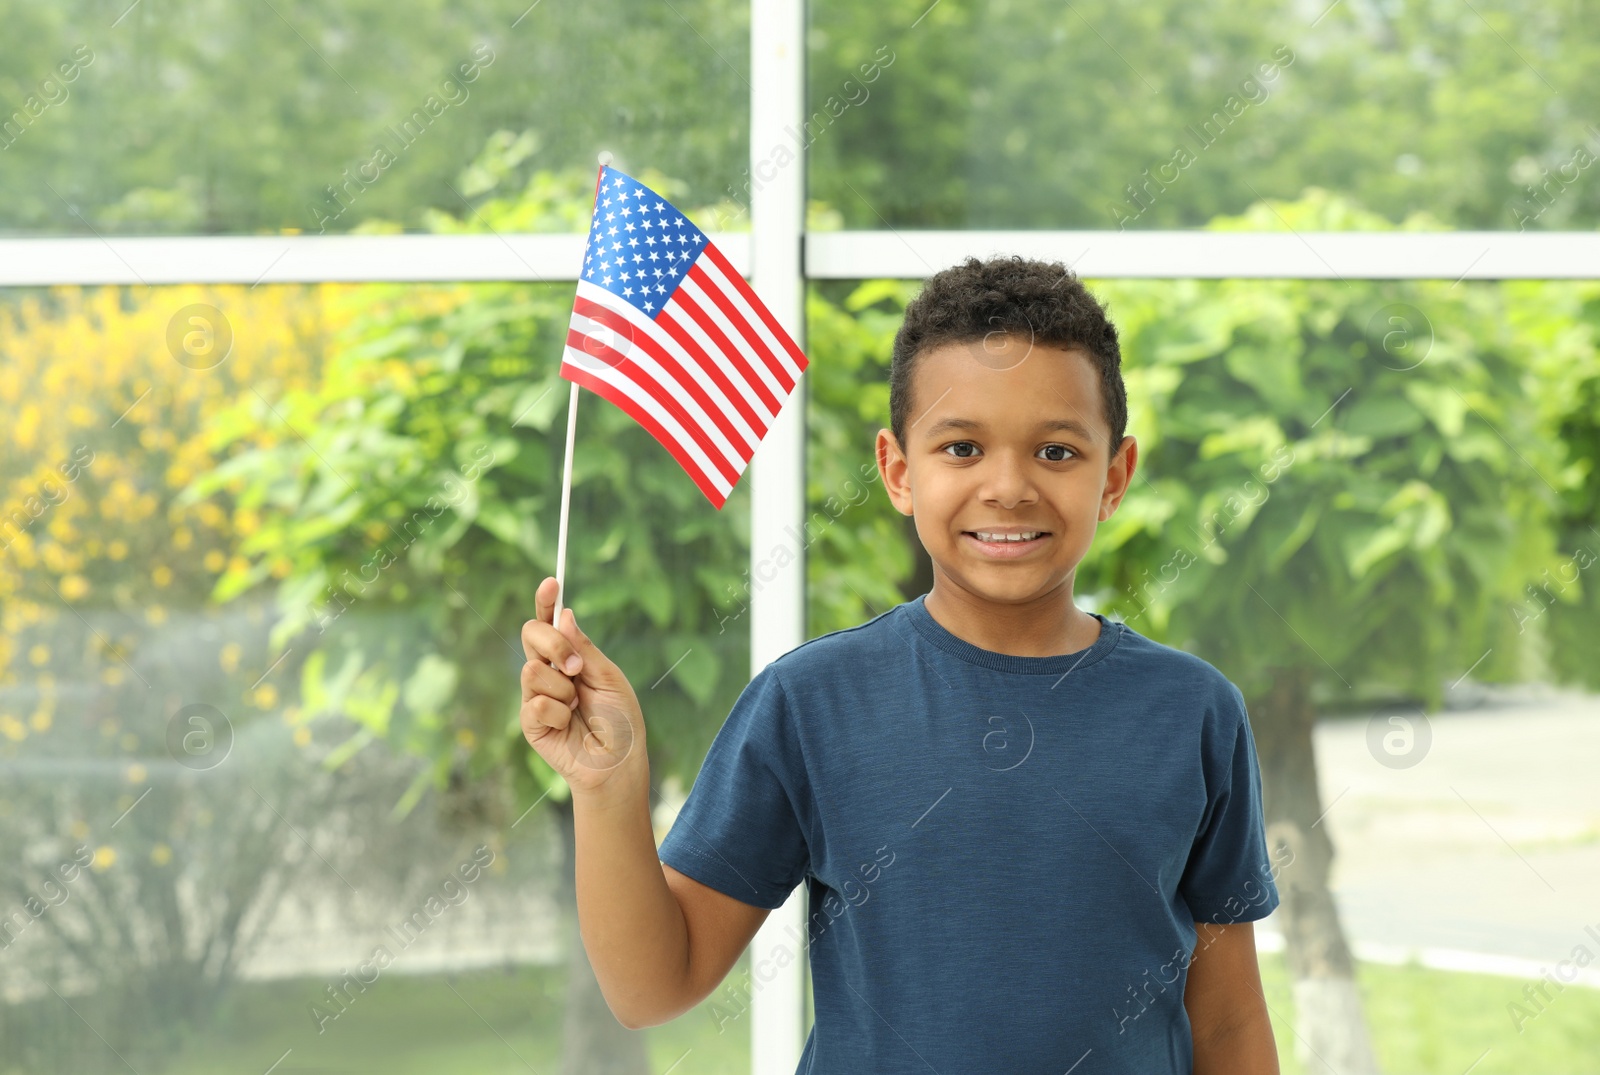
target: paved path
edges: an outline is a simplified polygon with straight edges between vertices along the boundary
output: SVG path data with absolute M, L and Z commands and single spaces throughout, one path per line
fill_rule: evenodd
M 1333 886 L 1347 932 L 1360 949 L 1450 949 L 1507 957 L 1552 965 L 1583 944 L 1600 960 L 1600 696 L 1536 687 L 1492 691 L 1483 707 L 1429 716 L 1432 741 L 1421 761 L 1405 769 L 1380 765 L 1368 747 L 1368 718 L 1322 721 L 1314 735 L 1325 820 L 1336 848 Z M 1264 949 L 1273 946 L 1277 914 L 1260 923 Z

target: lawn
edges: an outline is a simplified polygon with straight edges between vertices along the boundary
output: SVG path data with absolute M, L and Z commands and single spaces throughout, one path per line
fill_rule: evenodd
M 229 997 L 216 1024 L 174 1058 L 167 1075 L 211 1075 L 223 1071 L 264 1073 L 276 1062 L 273 1075 L 313 1072 L 382 1072 L 386 1075 L 527 1075 L 559 1072 L 562 968 L 528 967 L 453 975 L 383 976 L 320 1030 L 310 1008 L 328 986 L 324 979 L 243 985 Z M 1518 1031 L 1507 1006 L 1522 1001 L 1525 982 L 1506 978 L 1364 963 L 1358 971 L 1383 1068 L 1392 1075 L 1459 1075 L 1470 1068 L 1474 1075 L 1600 1075 L 1600 992 L 1570 987 Z M 643 1032 L 655 1075 L 742 1075 L 749 1070 L 748 1021 L 736 1016 L 719 1033 L 717 1013 L 709 1002 L 670 1024 Z M 1264 979 L 1285 1074 L 1304 1072 L 1294 1056 L 1294 1035 L 1286 1023 L 1293 1011 L 1281 955 L 1263 955 Z
M 1600 1075 L 1600 991 L 1570 986 L 1518 1030 L 1507 1008 L 1514 1002 L 1528 1004 L 1522 993 L 1527 981 L 1503 977 L 1431 970 L 1415 965 L 1399 966 L 1365 963 L 1357 971 L 1380 1065 L 1390 1075 L 1460 1075 L 1470 1069 L 1473 1075 Z M 1263 982 L 1273 1017 L 1283 1075 L 1313 1074 L 1325 1069 L 1314 1060 L 1305 1068 L 1296 1061 L 1291 1023 L 1294 1009 L 1282 955 L 1262 955 Z

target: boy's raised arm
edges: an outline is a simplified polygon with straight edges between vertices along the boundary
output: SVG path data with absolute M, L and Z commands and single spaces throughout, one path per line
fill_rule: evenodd
M 633 1030 L 666 1022 L 694 1006 L 719 983 L 769 912 L 740 903 L 673 871 L 673 885 L 657 855 L 651 820 L 649 770 L 642 710 L 627 678 L 578 627 L 569 607 L 559 630 L 552 622 L 557 584 L 547 577 L 536 591 L 536 618 L 523 625 L 522 639 L 527 661 L 522 670 L 521 726 L 531 746 L 571 786 L 576 837 L 576 893 L 581 938 L 607 1005 L 623 1025 Z

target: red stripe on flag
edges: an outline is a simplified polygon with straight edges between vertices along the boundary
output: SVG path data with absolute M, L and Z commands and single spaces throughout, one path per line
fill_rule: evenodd
M 723 452 L 706 433 L 702 423 L 691 417 L 676 397 L 661 385 L 636 362 L 627 362 L 626 357 L 596 337 L 584 335 L 580 330 L 570 328 L 566 343 L 582 354 L 592 355 L 638 385 L 664 409 L 668 411 L 690 435 L 730 485 L 738 479 L 739 473 L 726 458 Z
M 710 370 L 719 369 L 718 365 L 705 352 L 694 339 L 665 308 L 655 318 L 656 324 L 664 328 L 681 347 L 703 368 Z M 750 385 L 759 394 L 771 411 L 776 412 L 776 405 L 760 380 L 736 352 L 727 356 L 730 362 L 742 367 L 740 374 L 741 380 Z M 765 437 L 770 419 L 754 412 L 741 393 L 736 392 L 734 399 L 759 437 Z
M 560 371 L 562 376 L 608 400 L 643 426 L 674 458 L 716 508 L 721 509 L 727 497 L 704 474 L 697 463 L 670 434 L 665 431 L 651 414 L 618 388 L 598 378 L 571 362 L 564 362 Z
M 774 413 L 783 405 L 771 391 L 745 358 L 741 349 L 734 346 L 703 308 L 680 287 L 673 297 L 673 301 L 684 309 L 721 352 L 736 359 L 750 369 L 748 376 L 750 382 Z
M 730 421 L 725 408 L 711 399 L 699 378 L 684 369 L 656 339 L 643 328 L 631 322 L 620 313 L 578 295 L 575 299 L 574 311 L 623 335 L 645 351 L 683 387 L 715 422 L 729 442 L 747 462 L 753 454 L 755 446 L 747 443 L 748 437 Z M 736 408 L 743 402 L 742 397 L 717 369 L 706 371 L 725 396 Z
M 774 337 L 784 346 L 799 370 L 804 371 L 808 364 L 805 356 L 788 334 L 776 321 L 754 291 L 713 244 L 708 243 L 702 251 L 704 256 L 708 256 L 763 321 Z
M 727 498 L 702 472 L 695 460 L 656 421 L 653 416 L 620 390 L 584 370 L 575 363 L 563 361 L 559 369 L 560 376 L 581 386 L 608 400 L 640 423 L 675 459 L 717 509 L 722 507 Z
M 750 324 L 729 298 L 725 290 L 712 280 L 698 262 L 690 269 L 689 276 L 706 293 L 743 338 L 760 357 L 779 383 L 783 385 L 786 392 L 793 391 L 794 381 L 784 364 L 774 356 L 759 332 Z

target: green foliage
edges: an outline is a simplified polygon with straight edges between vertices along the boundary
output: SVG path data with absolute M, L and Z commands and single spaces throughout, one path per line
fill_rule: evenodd
M 542 166 L 593 168 L 597 151 L 610 149 L 624 169 L 658 166 L 681 178 L 687 205 L 716 202 L 747 162 L 749 5 L 721 0 L 678 0 L 663 6 L 603 0 L 578 5 L 522 0 L 358 0 L 334 6 L 295 0 L 246 5 L 210 0 L 180 4 L 125 4 L 115 12 L 86 0 L 46 4 L 0 0 L 0 113 L 7 117 L 41 94 L 39 84 L 86 42 L 93 60 L 71 81 L 47 93 L 60 100 L 23 125 L 0 170 L 0 228 L 86 234 L 173 233 L 347 232 L 372 219 L 427 231 L 429 210 L 462 216 L 480 175 L 457 175 L 495 130 L 532 128 L 535 140 L 521 174 Z
M 1600 98 L 1600 38 L 1578 8 L 1549 1 L 1298 6 L 1260 0 L 1141 5 L 1043 0 L 894 0 L 873 4 L 818 0 L 807 11 L 810 196 L 847 227 L 1119 227 L 1199 226 L 1266 197 L 1294 198 L 1309 184 L 1323 185 L 1392 220 L 1426 205 L 1450 228 L 1591 228 L 1600 222 L 1600 185 L 1592 180 L 1600 133 L 1587 103 Z M 138 4 L 109 17 L 100 4 L 0 1 L 0 115 L 55 98 L 21 128 L 0 172 L 0 227 L 58 233 L 349 231 L 375 219 L 426 231 L 431 213 L 461 216 L 481 176 L 453 177 L 495 130 L 534 130 L 521 171 L 591 165 L 599 149 L 611 149 L 626 170 L 653 164 L 682 181 L 679 204 L 727 203 L 732 228 L 748 220 L 749 4 L 718 0 L 642 5 L 606 0 L 580 5 L 504 0 L 239 4 Z M 41 83 L 86 42 L 94 58 L 72 81 L 42 92 Z M 444 88 L 481 45 L 494 57 L 467 82 Z M 419 138 L 393 133 L 422 110 Z M 782 142 L 753 154 L 776 162 Z
M 807 575 L 808 633 L 813 636 L 858 624 L 910 596 L 900 589 L 912 572 L 915 539 L 881 488 L 874 448 L 876 432 L 888 424 L 888 372 L 892 338 L 918 285 L 911 282 L 878 280 L 850 288 L 839 285 L 814 285 L 807 299 L 808 352 L 813 359 L 804 379 L 807 396 L 807 531 L 812 541 Z
M 1147 634 L 1206 656 L 1247 688 L 1259 688 L 1272 666 L 1312 666 L 1325 698 L 1347 698 L 1353 688 L 1406 693 L 1437 706 L 1446 685 L 1467 671 L 1488 681 L 1544 675 L 1593 683 L 1592 640 L 1600 630 L 1599 572 L 1584 573 L 1600 551 L 1600 498 L 1594 478 L 1600 457 L 1600 361 L 1595 348 L 1599 287 L 1592 284 L 1329 281 L 1090 281 L 1120 329 L 1138 469 L 1133 488 L 1100 533 L 1078 575 L 1079 592 Z M 811 499 L 866 458 L 872 435 L 887 415 L 886 371 L 892 338 L 914 285 L 872 280 L 853 289 L 819 285 L 809 313 L 813 353 L 826 357 L 811 379 Z M 1388 230 L 1396 225 L 1324 191 L 1312 188 L 1297 202 L 1254 205 L 1244 217 L 1216 220 L 1215 229 Z M 858 580 L 823 560 L 811 579 L 813 621 L 847 627 L 874 610 Z M 888 541 L 894 512 L 880 492 L 851 518 L 872 519 Z M 1402 228 L 1438 226 L 1414 216 Z
M 307 717 L 349 715 L 361 729 L 333 754 L 334 765 L 375 739 L 433 762 L 425 777 L 442 785 L 458 772 L 478 781 L 511 767 L 526 801 L 565 791 L 523 742 L 517 718 L 521 623 L 534 615 L 533 589 L 554 570 L 568 383 L 556 374 L 572 302 L 571 285 L 488 284 L 429 288 L 376 285 L 360 289 L 351 326 L 332 345 L 318 381 L 305 390 L 248 392 L 214 424 L 217 453 L 288 427 L 275 443 L 238 452 L 190 486 L 190 502 L 227 488 L 260 517 L 260 528 L 239 546 L 239 566 L 220 578 L 214 596 L 225 601 L 274 579 L 267 564 L 287 559 L 294 566 L 278 580 L 274 646 L 316 646 L 302 673 Z M 690 778 L 748 675 L 749 480 L 741 482 L 719 514 L 645 430 L 618 408 L 583 392 L 574 459 L 567 588 L 588 633 L 631 676 L 647 713 L 653 774 Z M 811 481 L 819 512 L 811 533 L 820 572 L 879 604 L 899 600 L 891 581 L 908 570 L 909 553 L 886 518 L 859 505 L 875 478 L 845 489 L 844 448 L 868 410 L 844 424 L 821 419 L 840 460 L 824 460 Z M 461 179 L 482 197 L 462 219 L 430 215 L 436 231 L 502 230 L 586 219 L 593 187 L 589 173 L 534 173 L 520 189 L 504 189 L 520 151 L 516 138 L 497 135 Z M 860 321 L 814 302 L 823 347 L 863 362 L 890 313 Z M 807 378 L 825 397 L 853 390 L 853 368 L 821 361 Z M 646 169 L 640 178 L 666 191 L 677 184 Z M 419 780 L 396 809 L 406 811 L 425 787 Z M 845 602 L 830 588 L 828 605 L 837 617 Z
M 1523 587 L 1571 559 L 1578 528 L 1594 524 L 1595 390 L 1594 287 L 1328 281 L 1097 282 L 1124 339 L 1131 431 L 1141 443 L 1137 484 L 1079 569 L 1079 589 L 1153 636 L 1193 649 L 1252 689 L 1276 665 L 1311 665 L 1333 695 L 1377 683 L 1438 703 L 1442 685 L 1472 667 L 1480 680 L 1525 676 L 1545 639 L 1553 668 L 1582 668 L 1570 655 L 1594 623 L 1595 588 L 1577 578 L 1534 632 L 1516 609 Z M 487 284 L 436 288 L 366 286 L 349 299 L 357 312 L 310 389 L 247 392 L 217 423 L 214 451 L 251 442 L 192 486 L 192 500 L 226 487 L 262 520 L 215 591 L 223 599 L 265 583 L 286 557 L 274 645 L 343 646 L 345 654 L 305 666 L 303 691 L 341 701 L 309 710 L 355 714 L 361 728 L 338 759 L 377 739 L 432 761 L 425 779 L 442 784 L 515 770 L 524 800 L 565 793 L 522 743 L 517 717 L 518 634 L 539 579 L 553 572 L 567 384 L 555 373 L 571 302 L 571 286 Z M 585 394 L 575 459 L 568 589 L 595 639 L 634 677 L 646 710 L 654 772 L 688 778 L 747 676 L 748 482 L 717 513 L 648 434 L 624 413 Z M 886 419 L 889 347 L 914 283 L 817 284 L 809 293 L 807 527 L 767 555 L 780 571 L 805 547 L 811 635 L 857 624 L 908 596 L 914 536 L 880 490 L 872 439 Z M 461 178 L 480 198 L 463 217 L 429 216 L 438 231 L 581 224 L 592 189 L 587 169 L 517 178 L 528 140 L 497 135 Z M 1296 203 L 1261 204 L 1215 228 L 1387 229 L 1387 221 L 1315 188 Z M 381 623 L 404 609 L 403 630 Z
M 1197 652 L 1228 671 L 1248 691 L 1262 689 L 1272 667 L 1310 666 L 1329 699 L 1377 685 L 1439 704 L 1445 687 L 1468 670 L 1490 682 L 1534 675 L 1540 652 L 1515 611 L 1520 588 L 1570 557 L 1559 541 L 1564 503 L 1584 487 L 1586 470 L 1557 435 L 1551 411 L 1565 411 L 1540 337 L 1564 322 L 1553 295 L 1570 302 L 1577 285 L 1547 284 L 1536 290 L 1438 281 L 1098 282 L 1123 338 L 1132 432 L 1140 439 L 1140 472 L 1118 518 L 1106 525 L 1078 576 L 1084 590 L 1098 589 L 1135 627 Z M 1392 228 L 1384 219 L 1313 188 L 1300 202 L 1255 205 L 1245 217 L 1219 219 L 1213 228 L 1304 231 Z M 1592 344 L 1568 333 L 1564 358 L 1592 360 Z M 1511 314 L 1537 294 L 1544 308 Z
M 1550 672 L 1555 679 L 1600 691 L 1600 664 L 1593 659 L 1596 638 L 1600 636 L 1600 283 L 1554 284 L 1543 282 L 1510 282 L 1503 286 L 1508 297 L 1508 318 L 1526 343 L 1542 417 L 1549 434 L 1559 440 L 1567 456 L 1564 471 L 1572 480 L 1562 484 L 1561 508 L 1554 535 L 1559 560 L 1523 585 L 1513 612 L 1520 630 L 1542 628 L 1549 641 Z
M 1592 180 L 1600 133 L 1587 103 L 1600 97 L 1600 36 L 1567 5 L 1496 0 L 1467 7 L 1410 0 L 1380 6 L 1326 3 L 1304 6 L 1261 0 L 1149 4 L 1023 0 L 861 3 L 821 0 L 810 5 L 809 106 L 823 131 L 814 137 L 810 195 L 838 207 L 848 228 L 1193 228 L 1267 198 L 1297 198 L 1308 185 L 1322 185 L 1391 220 L 1427 205 L 1446 228 L 1593 228 L 1600 220 L 1600 185 Z M 892 50 L 894 61 L 869 83 L 860 70 L 881 45 Z M 857 102 L 829 121 L 830 95 Z
M 433 290 L 378 285 L 363 290 L 364 308 L 334 349 L 319 384 L 278 398 L 249 392 L 218 427 L 219 445 L 281 423 L 301 433 L 269 448 L 238 454 L 194 485 L 192 497 L 243 479 L 240 497 L 262 514 L 262 528 L 238 551 L 253 564 L 275 553 L 289 557 L 295 568 L 280 583 L 275 645 L 347 643 L 346 671 L 325 687 L 321 662 L 307 666 L 306 690 L 339 690 L 340 704 L 324 711 L 355 713 L 368 734 L 438 763 L 432 777 L 443 783 L 454 766 L 476 781 L 514 761 L 529 801 L 541 794 L 550 775 L 523 743 L 517 719 L 521 623 L 532 616 L 538 580 L 554 573 L 567 383 L 556 374 L 572 298 L 571 285 L 489 284 Z M 646 706 L 657 773 L 685 770 L 700 755 L 676 750 L 679 743 L 704 743 L 744 679 L 745 637 L 718 630 L 715 612 L 731 607 L 730 590 L 747 558 L 746 501 L 738 493 L 719 515 L 650 436 L 623 412 L 588 395 L 580 409 L 567 587 L 589 633 L 633 676 Z M 440 231 L 497 228 L 511 220 L 581 218 L 592 191 L 592 177 L 537 176 L 520 195 L 487 199 L 465 221 L 432 219 Z M 402 633 L 340 630 L 347 608 L 404 612 L 416 627 Z M 217 596 L 225 599 L 260 582 L 256 568 L 221 581 Z M 467 174 L 492 174 L 501 138 Z M 651 685 L 688 650 L 666 681 Z

